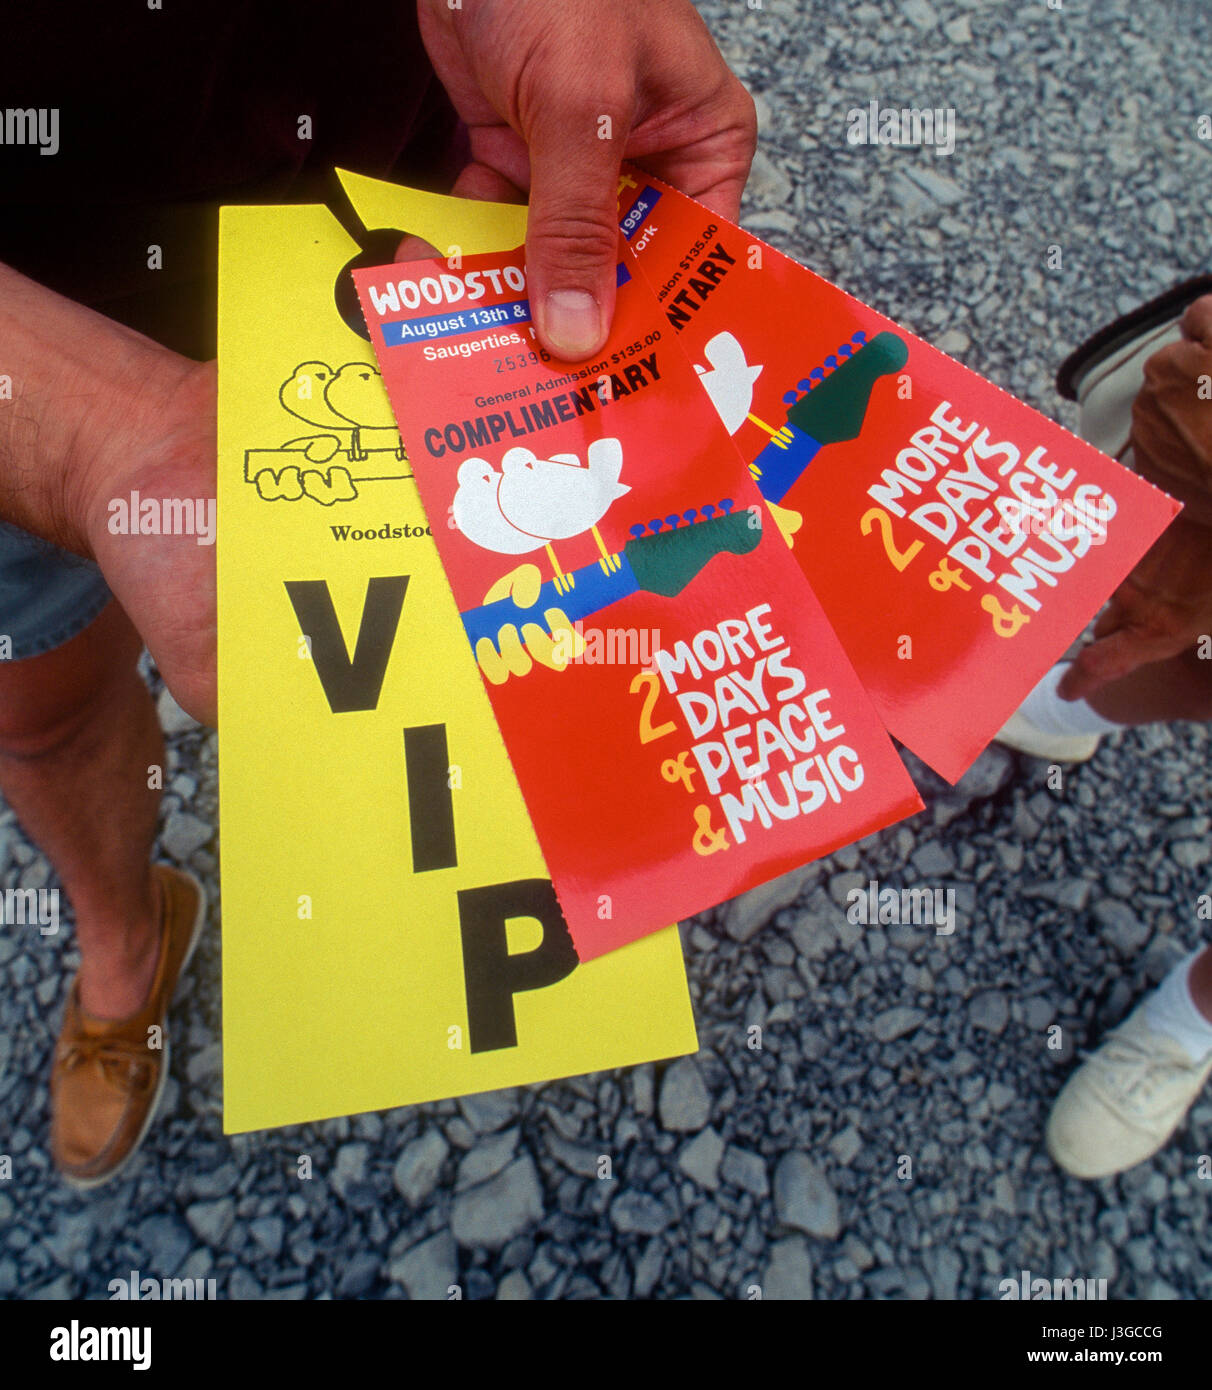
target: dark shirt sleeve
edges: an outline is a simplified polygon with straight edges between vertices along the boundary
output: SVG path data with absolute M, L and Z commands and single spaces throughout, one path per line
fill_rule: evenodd
M 106 0 L 9 6 L 4 23 L 6 109 L 0 113 L 0 260 L 55 289 L 196 357 L 213 353 L 216 216 L 220 202 L 325 202 L 333 166 L 440 190 L 447 190 L 467 156 L 466 136 L 427 60 L 411 0 L 381 0 L 345 5 L 308 0 L 271 4 L 263 0 L 172 0 L 160 10 Z M 6 119 L 11 111 L 57 111 L 57 150 L 42 155 L 26 119 Z M 163 247 L 163 269 L 148 270 L 147 247 Z

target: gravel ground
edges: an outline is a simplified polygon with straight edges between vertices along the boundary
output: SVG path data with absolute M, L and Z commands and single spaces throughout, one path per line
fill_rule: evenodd
M 76 963 L 67 931 L 54 941 L 0 933 L 0 1152 L 13 1156 L 13 1177 L 0 1184 L 0 1297 L 106 1296 L 108 1280 L 130 1273 L 214 1278 L 220 1297 L 444 1297 L 450 1283 L 475 1298 L 744 1297 L 755 1282 L 767 1297 L 990 1299 L 1007 1275 L 1107 1278 L 1111 1298 L 1210 1298 L 1208 1183 L 1197 1178 L 1197 1157 L 1212 1148 L 1212 1092 L 1161 1156 L 1117 1179 L 1085 1184 L 1063 1177 L 1040 1150 L 1047 1110 L 1071 1065 L 1200 934 L 1194 901 L 1209 888 L 1209 729 L 1186 724 L 1119 734 L 1053 788 L 1044 764 L 991 749 L 955 790 L 913 763 L 929 808 L 921 816 L 682 926 L 703 1050 L 692 1060 L 228 1140 L 220 1133 L 219 934 L 212 924 L 187 975 L 163 1114 L 129 1178 L 88 1198 L 72 1194 L 49 1175 L 46 1077 L 65 986 Z M 1195 138 L 1195 119 L 1212 101 L 1173 55 L 1209 51 L 1209 17 L 1197 0 L 1149 5 L 1113 0 L 1010 6 L 990 0 L 834 5 L 713 0 L 700 6 L 733 65 L 758 96 L 764 134 L 744 220 L 754 230 L 1043 410 L 1071 423 L 1050 384 L 1056 362 L 1085 332 L 1184 275 L 1206 269 L 1206 212 L 1190 191 L 1206 186 L 1212 146 Z M 215 740 L 159 696 L 171 752 L 160 851 L 198 873 L 217 899 Z M 846 146 L 846 111 L 869 102 L 955 108 L 956 152 Z M 845 920 L 846 892 L 875 878 L 885 885 L 955 888 L 960 919 L 949 937 L 922 927 L 861 928 Z M 0 809 L 0 883 L 54 886 L 47 864 Z M 298 1153 L 311 1153 L 317 1176 L 303 1184 L 291 1177 Z M 614 1178 L 596 1178 L 597 1155 L 612 1155 Z M 1063 270 L 1044 268 L 1049 245 L 1061 247 Z

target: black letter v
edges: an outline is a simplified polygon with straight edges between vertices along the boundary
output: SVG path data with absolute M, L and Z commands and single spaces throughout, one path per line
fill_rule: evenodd
M 387 663 L 398 626 L 409 575 L 369 578 L 354 656 L 350 661 L 328 587 L 325 580 L 284 581 L 303 635 L 308 639 L 312 660 L 332 713 L 373 710 L 377 706 Z

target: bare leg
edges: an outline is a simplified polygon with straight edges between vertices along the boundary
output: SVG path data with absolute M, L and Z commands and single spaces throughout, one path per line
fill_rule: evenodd
M 83 1011 L 102 1018 L 123 1018 L 135 1012 L 146 999 L 158 958 L 158 895 L 149 862 L 161 793 L 148 787 L 150 765 L 163 765 L 164 744 L 152 700 L 136 668 L 142 642 L 117 602 L 111 602 L 92 624 L 70 642 L 42 656 L 0 664 L 0 788 L 27 832 L 51 860 L 75 909 L 77 939 L 81 954 L 80 995 Z

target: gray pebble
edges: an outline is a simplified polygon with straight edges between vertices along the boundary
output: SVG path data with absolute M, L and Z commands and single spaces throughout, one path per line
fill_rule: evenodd
M 696 1132 L 707 1123 L 711 1115 L 711 1099 L 697 1062 L 691 1056 L 677 1059 L 666 1071 L 662 1078 L 659 1095 L 659 1108 L 661 1124 L 665 1130 L 676 1133 Z
M 600 1149 L 566 1140 L 556 1132 L 552 1132 L 545 1139 L 546 1148 L 553 1158 L 570 1172 L 584 1178 L 598 1178 L 602 1160 L 605 1156 Z
M 896 1006 L 879 1013 L 872 1022 L 872 1033 L 882 1043 L 890 1042 L 916 1030 L 927 1019 L 923 1010 L 902 1006 Z
M 235 1215 L 235 1202 L 229 1198 L 223 1198 L 215 1201 L 197 1202 L 187 1206 L 184 1217 L 197 1238 L 212 1247 L 221 1246 L 232 1226 Z
M 944 878 L 954 873 L 956 866 L 956 856 L 949 847 L 934 841 L 929 841 L 915 849 L 911 859 L 913 866 L 924 879 Z
M 159 1278 L 167 1278 L 176 1276 L 191 1249 L 193 1242 L 189 1232 L 175 1216 L 162 1213 L 146 1217 L 134 1230 L 136 1240 L 143 1253 L 142 1257 L 148 1267 L 143 1272 Z
M 760 1281 L 763 1300 L 809 1300 L 814 1298 L 813 1265 L 803 1236 L 790 1236 L 774 1243 Z
M 959 1282 L 963 1271 L 962 1261 L 957 1253 L 947 1246 L 935 1246 L 923 1252 L 923 1263 L 934 1297 L 939 1300 L 949 1301 L 957 1299 Z
M 457 1254 L 455 1242 L 449 1231 L 443 1230 L 411 1247 L 407 1252 L 390 1263 L 388 1273 L 390 1280 L 403 1286 L 411 1300 L 427 1301 L 446 1300 L 449 1296 L 448 1290 L 457 1282 Z
M 726 932 L 735 941 L 745 943 L 782 908 L 795 901 L 805 884 L 815 878 L 819 872 L 818 866 L 810 864 L 761 885 L 733 900 L 727 906 L 724 922 Z
M 534 1162 L 529 1154 L 524 1154 L 488 1181 L 457 1195 L 451 1208 L 450 1229 L 459 1245 L 497 1249 L 542 1219 L 544 1212 L 543 1196 Z
M 255 1219 L 249 1223 L 249 1232 L 256 1244 L 269 1256 L 274 1259 L 278 1257 L 282 1249 L 285 1231 L 285 1225 L 280 1217 L 270 1216 Z
M 506 1274 L 497 1286 L 496 1297 L 497 1301 L 529 1301 L 534 1298 L 534 1294 L 526 1275 L 520 1269 L 515 1269 Z
M 974 995 L 969 1005 L 969 1018 L 973 1027 L 997 1036 L 1003 1032 L 1009 1020 L 1009 1004 L 1006 996 L 1002 991 L 988 990 Z
M 260 1300 L 264 1295 L 263 1285 L 248 1271 L 238 1266 L 228 1277 L 226 1295 L 231 1300 Z
M 169 816 L 160 834 L 160 843 L 164 851 L 172 858 L 180 863 L 186 863 L 194 853 L 210 841 L 214 833 L 213 825 L 201 820 L 189 812 L 174 810 Z
M 862 1149 L 862 1140 L 858 1130 L 852 1125 L 848 1125 L 845 1129 L 836 1135 L 830 1140 L 829 1147 L 831 1153 L 840 1165 L 849 1166 Z
M 685 1144 L 678 1154 L 678 1168 L 701 1187 L 710 1191 L 716 1190 L 720 1180 L 720 1166 L 724 1151 L 724 1142 L 714 1128 L 708 1126 Z
M 775 1215 L 780 1224 L 829 1240 L 836 1239 L 841 1230 L 837 1197 L 823 1171 L 805 1154 L 792 1151 L 783 1155 L 775 1169 L 773 1191 Z
M 1116 899 L 1104 898 L 1095 903 L 1092 910 L 1103 936 L 1122 956 L 1133 957 L 1143 950 L 1152 935 L 1152 929 L 1145 915 Z
M 1192 870 L 1201 868 L 1212 859 L 1212 845 L 1206 840 L 1176 840 L 1170 846 L 1170 855 L 1181 868 Z
M 724 1182 L 760 1198 L 768 1195 L 770 1188 L 766 1160 L 759 1154 L 728 1145 L 720 1169 L 720 1175 Z
M 637 1234 L 655 1236 L 664 1231 L 674 1221 L 674 1214 L 667 1205 L 649 1193 L 629 1190 L 619 1194 L 610 1205 L 610 1220 L 615 1229 L 622 1234 Z
M 344 1199 L 348 1199 L 352 1189 L 365 1183 L 370 1153 L 369 1144 L 360 1141 L 343 1144 L 338 1150 L 331 1177 L 332 1187 Z
M 157 712 L 162 729 L 167 737 L 174 738 L 198 730 L 201 726 L 179 706 L 166 687 L 162 687 L 157 702 Z
M 458 1106 L 468 1125 L 478 1134 L 492 1133 L 503 1128 L 514 1120 L 519 1110 L 517 1093 L 513 1090 L 503 1090 L 458 1098 Z
M 415 1209 L 429 1198 L 436 1185 L 449 1149 L 447 1142 L 441 1131 L 435 1126 L 428 1129 L 417 1139 L 405 1146 L 396 1162 L 393 1171 L 393 1183 L 397 1192 Z
M 455 1191 L 459 1192 L 495 1176 L 512 1160 L 519 1136 L 519 1131 L 516 1127 L 483 1139 L 462 1158 L 456 1171 Z
M 337 1297 L 350 1299 L 363 1297 L 371 1291 L 377 1281 L 381 1264 L 381 1257 L 369 1251 L 358 1251 L 351 1256 L 343 1269 L 337 1289 Z
M 634 1295 L 638 1298 L 646 1298 L 650 1296 L 661 1277 L 665 1261 L 665 1249 L 660 1239 L 651 1239 L 647 1243 L 634 1271 L 633 1282 Z

